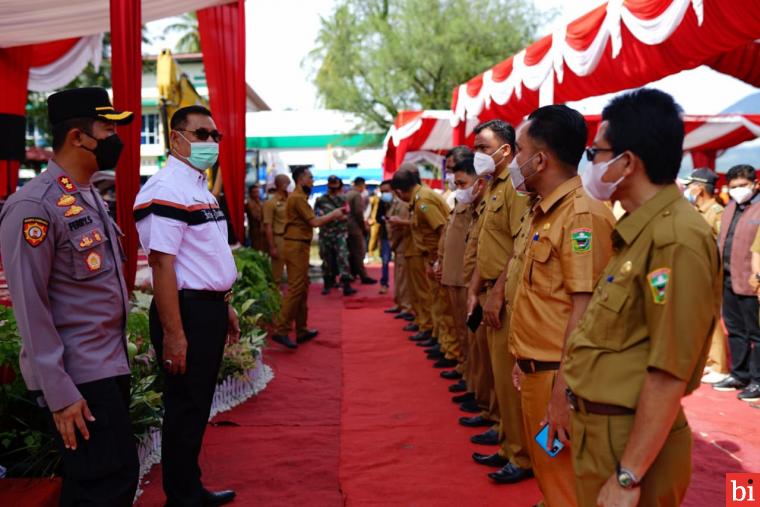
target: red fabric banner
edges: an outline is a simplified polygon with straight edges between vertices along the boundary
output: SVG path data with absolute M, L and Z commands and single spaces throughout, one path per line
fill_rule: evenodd
M 126 110 L 135 112 L 135 118 L 131 124 L 119 127 L 118 132 L 124 146 L 116 172 L 116 210 L 118 223 L 124 234 L 123 247 L 126 253 L 125 278 L 130 291 L 134 286 L 137 262 L 138 238 L 132 209 L 139 189 L 141 112 L 142 67 L 141 44 L 141 0 L 110 0 L 110 18 L 111 28 L 113 97 L 114 107 L 118 110 Z
M 244 0 L 239 0 L 226 4 L 197 11 L 203 58 L 210 98 L 210 106 L 217 128 L 223 133 L 224 138 L 220 145 L 220 154 L 219 161 L 228 213 L 228 218 L 238 241 L 244 240 L 244 206 L 246 165 L 245 160 L 245 123 L 246 101 L 245 62 L 245 29 Z

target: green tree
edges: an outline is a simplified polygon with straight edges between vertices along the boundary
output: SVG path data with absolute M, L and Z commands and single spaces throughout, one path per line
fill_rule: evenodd
M 365 126 L 387 130 L 400 109 L 448 109 L 453 88 L 523 48 L 535 39 L 537 29 L 552 13 L 539 13 L 529 0 L 339 0 L 331 16 L 322 19 L 315 49 L 306 58 L 304 64 L 309 65 L 321 102 L 328 108 L 349 111 L 363 119 Z
M 197 14 L 194 12 L 188 12 L 176 18 L 176 22 L 166 27 L 165 31 L 177 33 L 181 35 L 175 46 L 175 51 L 179 53 L 195 53 L 200 52 L 200 38 L 198 28 Z

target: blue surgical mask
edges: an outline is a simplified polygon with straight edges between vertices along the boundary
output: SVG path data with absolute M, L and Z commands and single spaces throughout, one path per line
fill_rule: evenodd
M 393 194 L 389 192 L 383 192 L 381 195 L 381 200 L 386 203 L 391 203 L 393 200 Z
M 218 161 L 219 145 L 215 142 L 190 142 L 184 135 L 180 133 L 180 134 L 190 145 L 190 154 L 187 158 L 188 163 L 197 169 L 204 170 L 214 165 Z

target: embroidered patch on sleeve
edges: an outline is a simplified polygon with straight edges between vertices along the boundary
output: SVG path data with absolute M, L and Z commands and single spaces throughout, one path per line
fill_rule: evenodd
M 36 247 L 42 243 L 46 238 L 49 226 L 49 222 L 43 219 L 35 217 L 30 217 L 23 220 L 23 234 L 26 242 L 33 247 Z
M 662 268 L 651 272 L 646 276 L 651 290 L 654 303 L 664 305 L 667 300 L 667 287 L 669 283 L 671 270 L 668 268 Z
M 571 230 L 571 240 L 573 253 L 583 253 L 591 251 L 592 243 L 592 230 L 589 228 L 580 228 Z

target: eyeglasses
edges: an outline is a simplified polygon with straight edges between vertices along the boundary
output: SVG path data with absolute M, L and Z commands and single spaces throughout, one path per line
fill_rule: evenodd
M 175 129 L 179 131 L 192 133 L 193 135 L 201 141 L 206 141 L 210 136 L 215 142 L 219 143 L 222 139 L 223 135 L 217 130 L 209 130 L 205 128 L 199 128 L 195 130 Z
M 594 147 L 590 147 L 585 149 L 585 151 L 586 157 L 588 161 L 593 161 L 598 153 L 603 152 L 614 152 L 614 150 L 612 149 Z

